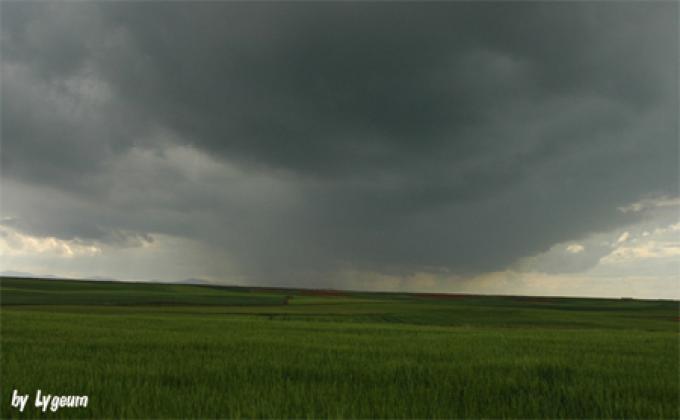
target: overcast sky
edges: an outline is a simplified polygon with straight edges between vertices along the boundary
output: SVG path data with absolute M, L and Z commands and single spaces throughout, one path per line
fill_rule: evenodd
M 550 295 L 623 296 L 680 298 L 680 201 L 678 187 L 678 3 L 674 2 L 280 3 L 250 2 L 3 2 L 1 6 L 1 82 L 2 174 L 0 236 L 3 271 L 44 275 L 173 281 L 195 277 L 218 283 L 366 289 Z

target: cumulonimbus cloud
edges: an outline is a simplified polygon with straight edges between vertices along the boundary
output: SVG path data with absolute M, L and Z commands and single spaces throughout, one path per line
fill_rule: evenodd
M 347 266 L 385 273 L 407 273 L 439 268 L 461 273 L 493 272 L 557 244 L 630 223 L 640 215 L 616 210 L 633 202 L 662 195 L 678 196 L 677 3 L 551 3 L 303 4 L 142 2 L 138 3 L 6 3 L 2 5 L 2 174 L 7 186 L 2 210 L 22 232 L 59 238 L 107 241 L 113 231 L 135 235 L 168 234 L 200 240 L 223 249 L 250 275 L 293 279 L 301 273 L 321 273 Z

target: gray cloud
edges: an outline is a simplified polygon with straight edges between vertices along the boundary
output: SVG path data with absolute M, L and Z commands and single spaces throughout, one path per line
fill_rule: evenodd
M 639 215 L 616 210 L 643 197 L 678 194 L 678 40 L 677 3 L 323 3 L 136 3 L 2 3 L 2 141 L 3 210 L 16 228 L 32 234 L 103 241 L 161 233 L 198 239 L 224 250 L 250 276 L 290 282 L 303 275 L 316 276 L 345 265 L 390 274 L 445 268 L 458 274 L 501 270 L 519 259 L 548 250 L 552 245 L 632 223 Z

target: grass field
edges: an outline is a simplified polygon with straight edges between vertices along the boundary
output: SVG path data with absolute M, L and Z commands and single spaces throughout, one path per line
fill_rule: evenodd
M 98 417 L 113 418 L 186 417 L 402 418 L 505 417 L 538 418 L 680 418 L 678 302 L 590 299 L 454 296 L 263 289 L 177 285 L 86 282 L 3 278 L 0 282 L 1 323 L 0 390 L 2 394 L 1 417 Z M 55 395 L 89 395 L 88 408 L 63 408 L 54 413 L 37 411 L 32 402 L 36 389 Z M 13 389 L 32 396 L 24 414 L 9 406 Z

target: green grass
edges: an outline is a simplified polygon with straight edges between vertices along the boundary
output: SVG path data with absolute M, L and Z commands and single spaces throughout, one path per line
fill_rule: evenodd
M 24 412 L 23 417 L 81 417 L 132 418 L 167 417 L 365 418 L 497 417 L 534 418 L 679 418 L 679 369 L 678 302 L 589 299 L 522 299 L 507 297 L 477 297 L 446 299 L 399 294 L 346 293 L 341 296 L 311 296 L 305 291 L 270 291 L 212 287 L 2 279 L 0 283 L 1 325 L 0 418 L 15 417 L 21 414 L 8 406 L 13 388 L 33 396 L 38 388 L 44 393 L 86 395 L 91 399 L 86 409 L 63 408 L 55 413 Z
M 271 305 L 282 304 L 285 300 L 285 296 L 263 293 L 252 293 L 244 289 L 227 289 L 176 284 L 125 283 L 115 282 L 94 282 L 5 278 L 1 284 L 0 302 L 4 305 L 23 305 L 27 304 L 40 305 L 67 305 L 71 304 L 90 305 L 133 305 L 146 304 L 165 305 L 188 304 L 213 305 Z

